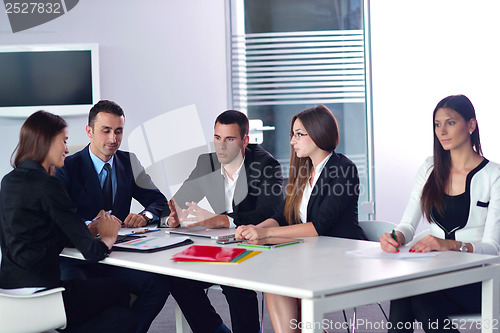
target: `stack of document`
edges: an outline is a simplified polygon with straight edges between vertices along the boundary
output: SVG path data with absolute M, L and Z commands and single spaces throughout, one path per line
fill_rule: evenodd
M 236 264 L 244 261 L 262 252 L 260 251 L 247 250 L 240 248 L 232 248 L 213 246 L 193 245 L 188 248 L 174 255 L 171 259 L 177 262 L 197 262 L 206 263 L 229 264 Z
M 193 243 L 193 241 L 187 237 L 176 237 L 172 238 L 156 237 L 150 237 L 134 235 L 132 236 L 118 236 L 123 238 L 119 240 L 113 245 L 113 250 L 123 251 L 138 252 L 155 252 L 169 249 Z

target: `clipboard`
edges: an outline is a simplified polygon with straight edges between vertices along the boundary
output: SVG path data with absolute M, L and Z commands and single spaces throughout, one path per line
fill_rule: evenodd
M 186 245 L 192 244 L 193 242 L 190 238 L 186 237 L 177 237 L 171 238 L 157 237 L 137 236 L 125 236 L 113 245 L 112 250 L 117 251 L 137 252 L 146 253 L 150 253 L 174 248 Z

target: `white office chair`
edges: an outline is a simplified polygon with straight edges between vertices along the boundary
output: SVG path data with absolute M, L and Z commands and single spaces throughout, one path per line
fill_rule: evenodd
M 65 288 L 59 287 L 60 288 L 51 289 L 28 295 L 11 295 L 0 292 L 0 333 L 28 333 L 41 332 L 54 329 L 64 329 L 66 326 L 66 316 L 62 296 L 62 292 Z
M 359 221 L 359 225 L 363 230 L 369 241 L 379 241 L 381 236 L 385 233 L 390 232 L 396 228 L 397 224 L 390 222 L 372 220 L 368 221 Z M 389 319 L 381 304 L 378 301 L 377 304 L 382 312 L 387 322 Z M 354 308 L 353 315 L 353 322 L 356 322 L 356 308 Z M 347 319 L 344 309 L 343 311 L 344 318 L 347 323 Z M 352 333 L 356 333 L 354 327 L 352 329 Z M 350 332 L 349 327 L 347 332 Z
M 372 220 L 370 221 L 359 221 L 359 225 L 363 230 L 369 241 L 379 241 L 380 237 L 386 232 L 390 232 L 397 227 L 397 224 L 390 222 Z

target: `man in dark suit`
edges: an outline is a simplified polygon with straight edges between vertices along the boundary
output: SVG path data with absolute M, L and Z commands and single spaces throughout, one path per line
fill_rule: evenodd
M 235 227 L 242 225 L 259 223 L 273 215 L 275 207 L 280 205 L 283 199 L 283 182 L 281 166 L 270 154 L 258 145 L 249 145 L 249 125 L 247 117 L 239 111 L 229 110 L 219 115 L 215 121 L 214 136 L 216 153 L 200 155 L 194 170 L 175 195 L 162 214 L 162 223 L 174 228 L 184 221 L 193 221 L 189 226 L 204 226 L 208 228 Z M 212 284 L 177 278 L 171 278 L 172 293 L 183 312 L 194 333 L 203 332 L 227 332 L 228 330 L 211 304 L 204 290 Z M 229 305 L 233 332 L 257 333 L 260 329 L 256 292 L 227 286 L 221 286 Z M 200 208 L 197 203 L 206 196 L 215 213 Z
M 118 150 L 122 141 L 125 117 L 122 109 L 116 103 L 104 100 L 99 102 L 90 109 L 88 124 L 86 130 L 91 143 L 82 150 L 66 158 L 64 166 L 56 171 L 56 175 L 63 183 L 78 209 L 78 213 L 92 231 L 100 221 L 91 222 L 101 209 L 110 210 L 113 218 L 119 220 L 125 227 L 141 227 L 157 219 L 166 203 L 166 198 L 155 186 L 134 154 Z M 99 264 L 82 264 L 78 261 L 69 262 L 67 258 L 61 264 L 62 279 L 85 278 L 108 276 L 120 277 L 127 282 L 132 293 L 138 296 L 132 308 L 140 320 L 138 332 L 147 332 L 151 323 L 162 308 L 169 294 L 169 284 L 168 277 L 146 272 Z M 146 208 L 138 214 L 130 212 L 130 206 L 133 197 Z

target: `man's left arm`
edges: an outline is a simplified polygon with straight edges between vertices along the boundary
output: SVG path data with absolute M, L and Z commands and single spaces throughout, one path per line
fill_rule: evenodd
M 152 222 L 156 222 L 161 214 L 162 211 L 167 203 L 165 196 L 160 192 L 135 155 L 135 154 L 130 153 L 130 161 L 135 182 L 132 194 L 132 197 L 138 201 L 144 208 L 143 212 L 131 212 L 125 221 L 125 225 L 142 226 L 144 222 L 140 223 L 141 221 Z M 152 216 L 152 220 L 148 219 Z M 132 223 L 129 222 L 131 218 Z

